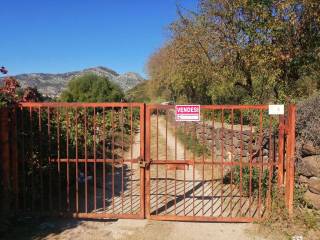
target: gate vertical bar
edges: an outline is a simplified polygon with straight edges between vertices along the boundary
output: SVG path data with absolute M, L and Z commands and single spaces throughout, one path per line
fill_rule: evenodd
M 224 175 L 224 109 L 222 109 L 221 112 L 221 137 L 220 141 L 221 147 L 221 164 L 220 162 L 221 170 L 221 198 L 220 213 L 221 218 L 223 214 L 223 210 L 224 198 L 223 199 L 224 192 L 224 185 L 223 181 Z
M 61 170 L 60 153 L 60 118 L 59 109 L 57 109 L 57 113 L 56 117 L 57 123 L 57 148 L 58 166 L 58 182 L 59 188 L 58 186 L 59 203 L 59 211 L 63 210 L 62 209 L 62 203 L 61 186 Z
M 20 158 L 21 166 L 21 176 L 20 174 L 21 180 L 21 185 L 23 193 L 22 192 L 23 200 L 23 209 L 25 212 L 26 208 L 26 203 L 27 203 L 26 199 L 27 187 L 26 189 L 27 183 L 26 174 L 25 167 L 26 169 L 26 164 L 25 159 L 26 161 L 25 152 L 25 136 L 24 117 L 24 112 L 23 107 L 20 106 L 20 110 L 19 108 L 20 114 L 20 127 L 19 132 L 24 134 L 21 137 L 20 135 L 21 141 L 21 149 L 20 154 L 21 154 Z
M 34 167 L 33 160 L 31 157 L 29 161 L 31 172 L 31 195 L 32 193 L 31 202 L 31 210 L 33 211 L 35 208 L 35 194 L 36 196 L 35 189 L 34 172 Z M 29 127 L 30 133 L 29 131 L 30 137 L 30 148 L 31 156 L 35 155 L 34 154 L 33 142 L 34 144 L 33 137 L 33 115 L 32 113 L 33 109 L 31 106 L 29 109 Z
M 159 128 L 159 124 L 158 120 L 159 116 L 159 112 L 157 108 L 156 110 L 156 156 L 157 162 L 159 159 Z M 159 175 L 159 166 L 157 163 L 156 168 L 156 213 L 158 216 L 158 209 L 159 205 L 158 200 L 158 196 L 159 190 L 158 192 L 159 184 L 159 179 L 158 181 Z
M 140 107 L 140 154 L 144 161 L 148 160 L 149 162 L 149 150 L 150 142 L 149 133 L 150 115 L 148 106 L 144 105 L 143 103 Z M 142 218 L 149 217 L 150 213 L 149 208 L 150 210 L 150 199 L 148 196 L 150 195 L 148 187 L 149 183 L 150 185 L 149 178 L 149 170 L 145 171 L 145 168 L 140 167 L 140 204 L 140 213 Z M 146 194 L 147 191 L 147 196 Z
M 174 215 L 176 215 L 177 201 L 177 169 L 175 166 L 174 173 Z M 176 162 L 177 160 L 177 128 L 176 130 L 177 126 L 177 124 L 175 121 L 174 126 L 174 146 L 175 144 L 174 148 L 175 152 L 174 150 L 174 158 Z
M 262 143 L 263 145 L 263 114 L 262 110 L 260 110 L 259 125 L 259 132 L 260 130 L 259 137 L 259 154 L 258 158 L 260 161 L 260 162 L 258 161 L 259 174 L 258 181 L 258 217 L 261 218 L 262 216 L 261 208 L 262 202 L 262 185 L 263 167 L 263 153 L 262 155 L 263 148 Z
M 10 148 L 11 150 L 10 154 L 12 165 L 11 163 L 12 174 L 12 178 L 13 182 L 12 185 L 14 194 L 15 202 L 15 210 L 17 211 L 19 207 L 19 172 L 18 155 L 17 134 L 17 110 L 18 109 L 14 108 L 11 113 L 11 124 L 10 128 L 12 131 L 10 134 L 11 138 L 10 139 L 10 144 L 11 144 Z
M 76 163 L 76 167 L 75 171 L 76 175 L 75 179 L 76 181 L 76 211 L 78 214 L 79 210 L 79 170 L 78 172 L 79 167 L 79 163 L 78 148 L 78 110 L 79 109 L 75 108 L 75 143 L 76 147 L 75 145 Z
M 250 129 L 249 154 L 249 190 L 249 213 L 251 217 L 252 215 L 252 205 L 253 201 L 252 192 L 252 182 L 253 168 L 252 164 L 253 160 L 253 112 L 250 112 Z
M 88 166 L 88 159 L 87 142 L 87 108 L 86 106 L 84 109 L 84 129 L 85 127 L 84 136 L 84 142 L 85 160 L 85 194 L 85 212 L 88 213 L 88 184 L 87 180 Z
M 121 150 L 122 160 L 121 167 L 121 212 L 123 215 L 124 207 L 124 163 L 124 129 L 123 131 L 124 125 L 124 120 L 123 111 L 123 107 L 121 107 L 120 118 L 121 136 Z
M 72 210 L 70 208 L 70 172 L 69 155 L 69 150 L 70 126 L 70 118 L 68 110 L 69 110 L 67 107 L 66 112 L 66 125 L 67 123 L 66 130 L 66 155 L 67 159 L 66 168 L 66 178 L 67 184 L 66 188 L 67 200 L 66 202 L 67 206 L 67 211 L 68 211 Z
M 114 188 L 115 180 L 114 178 L 115 174 L 115 162 L 114 164 L 115 158 L 115 150 L 114 152 L 115 144 L 115 132 L 114 115 L 114 107 L 112 107 L 111 112 L 111 119 L 112 137 L 112 150 L 111 148 L 112 156 L 112 190 L 112 212 L 114 215 L 115 205 L 115 186 Z
M 165 129 L 166 127 L 165 136 L 165 159 L 167 162 L 168 158 L 168 112 L 166 109 L 165 114 Z M 167 195 L 168 189 L 167 189 L 168 187 L 167 178 L 168 174 L 168 170 L 166 167 L 165 172 L 165 212 L 167 215 L 168 203 L 168 193 Z
M 274 163 L 274 145 L 272 139 L 272 126 L 273 120 L 272 115 L 269 120 L 269 151 L 268 156 L 269 156 L 268 160 L 269 174 L 268 184 L 267 197 L 267 209 L 270 210 L 271 206 L 271 198 L 272 186 L 272 182 Z
M 241 109 L 240 110 L 240 165 L 239 163 L 240 171 L 240 200 L 239 198 L 240 202 L 240 216 L 242 216 L 242 205 L 243 187 L 243 113 Z
M 40 176 L 40 186 L 41 210 L 43 213 L 44 209 L 44 189 L 43 170 L 43 157 L 42 144 L 43 140 L 42 125 L 41 111 L 41 107 L 39 107 L 38 110 L 38 137 L 37 141 L 39 149 L 39 160 L 40 168 L 39 166 Z
M 133 156 L 133 118 L 132 105 L 130 105 L 130 158 L 132 162 Z M 133 212 L 133 196 L 132 198 L 133 192 L 133 177 L 132 179 L 133 173 L 133 164 L 131 161 L 130 166 L 131 171 L 130 178 L 130 205 L 131 215 Z
M 97 172 L 96 155 L 96 109 L 94 106 L 93 111 L 93 150 L 94 164 L 93 168 L 94 188 L 94 210 L 98 209 L 97 208 Z
M 232 133 L 231 140 L 232 138 L 231 143 L 232 147 L 231 152 L 231 159 L 230 159 L 233 164 L 234 162 L 234 143 L 234 109 L 231 109 L 231 129 Z M 232 218 L 233 202 L 233 171 L 233 167 L 231 167 L 230 174 L 230 189 L 231 187 L 230 194 L 230 215 Z
M 102 120 L 103 128 L 102 126 L 103 138 L 103 172 L 103 195 L 103 209 L 105 212 L 106 208 L 106 148 L 105 150 L 106 142 L 105 144 L 106 136 L 106 122 L 105 109 L 103 106 L 103 115 Z
M 284 124 L 285 119 L 283 115 L 280 115 L 279 118 L 279 131 L 278 150 L 278 186 L 279 190 L 283 185 L 283 181 L 284 165 L 284 134 L 285 122 Z
M 214 206 L 214 187 L 213 189 L 214 183 L 214 172 L 215 152 L 216 142 L 215 137 L 216 139 L 215 126 L 215 113 L 213 109 L 212 114 L 212 140 L 211 153 L 212 157 L 211 162 L 211 178 L 212 176 L 211 183 L 211 216 L 213 216 L 214 212 L 213 208 Z
M 47 132 L 48 140 L 48 157 L 49 175 L 49 207 L 51 212 L 53 208 L 53 207 L 52 198 L 53 200 L 52 193 L 52 173 L 51 156 L 51 129 L 50 116 L 50 109 L 51 108 L 47 107 Z
M 293 205 L 294 183 L 294 174 L 295 152 L 295 136 L 296 114 L 296 106 L 294 105 L 289 105 L 288 108 L 288 122 L 286 128 L 287 126 L 287 135 L 286 168 L 286 203 L 288 210 L 289 215 L 293 215 Z

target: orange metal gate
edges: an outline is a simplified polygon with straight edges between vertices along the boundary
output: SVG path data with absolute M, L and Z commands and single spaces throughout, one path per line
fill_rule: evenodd
M 144 104 L 136 103 L 22 103 L 18 112 L 18 143 L 20 166 L 20 175 L 19 208 L 26 212 L 38 212 L 42 214 L 54 214 L 86 218 L 144 218 L 144 169 L 140 168 L 139 161 L 144 152 Z
M 295 113 L 294 106 L 289 106 L 287 122 L 283 116 L 273 116 L 268 114 L 268 106 L 201 106 L 201 122 L 175 122 L 175 106 L 147 105 L 146 116 L 146 160 L 147 164 L 146 179 L 146 214 L 148 218 L 158 220 L 204 221 L 247 222 L 262 218 L 271 208 L 272 196 L 279 193 L 284 185 L 286 190 L 285 199 L 290 212 L 292 210 L 293 189 L 294 145 Z M 286 182 L 284 182 L 284 173 L 286 177 Z M 283 162 L 286 156 L 287 161 Z
M 15 196 L 12 204 L 17 212 L 47 215 L 61 215 L 84 218 L 144 218 L 160 220 L 249 222 L 263 217 L 270 210 L 274 193 L 279 194 L 284 188 L 284 200 L 289 211 L 292 212 L 293 199 L 295 135 L 295 106 L 289 105 L 285 116 L 268 116 L 268 105 L 253 106 L 219 105 L 201 106 L 201 122 L 175 122 L 174 117 L 174 105 L 146 105 L 142 103 L 21 103 L 19 108 L 10 112 L 10 118 L 1 111 L 1 122 L 0 126 L 2 139 L 10 139 L 1 143 L 2 175 L 5 191 L 13 191 L 8 195 Z

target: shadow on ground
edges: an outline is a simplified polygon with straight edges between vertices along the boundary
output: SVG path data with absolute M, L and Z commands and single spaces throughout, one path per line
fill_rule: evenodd
M 24 216 L 26 217 L 20 217 L 13 220 L 10 228 L 0 239 L 20 240 L 29 239 L 42 239 L 53 238 L 58 235 L 65 231 L 71 230 L 83 224 L 92 223 L 100 223 L 102 222 L 106 224 L 110 224 L 117 221 L 112 219 L 96 220 L 92 220 L 84 219 L 80 220 L 78 219 L 74 219 L 46 217 L 30 217 Z

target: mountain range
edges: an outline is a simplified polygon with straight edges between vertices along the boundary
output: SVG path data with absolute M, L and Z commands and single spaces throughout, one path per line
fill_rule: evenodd
M 89 68 L 79 71 L 75 71 L 63 73 L 54 74 L 46 73 L 37 73 L 21 74 L 13 76 L 17 79 L 20 84 L 22 88 L 29 87 L 36 87 L 40 93 L 46 96 L 54 98 L 60 95 L 62 91 L 66 88 L 69 81 L 75 77 L 80 76 L 87 73 L 93 73 L 102 76 L 107 77 L 111 81 L 119 85 L 125 92 L 131 89 L 140 83 L 144 82 L 145 80 L 142 76 L 137 73 L 131 72 L 120 74 L 113 70 L 102 66 L 97 67 Z

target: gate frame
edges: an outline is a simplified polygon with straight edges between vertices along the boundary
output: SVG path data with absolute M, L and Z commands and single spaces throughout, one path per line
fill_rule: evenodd
M 287 209 L 290 216 L 292 216 L 293 212 L 294 190 L 295 168 L 295 152 L 296 138 L 295 134 L 296 124 L 296 106 L 292 104 L 291 104 L 289 105 L 288 106 L 288 111 L 286 127 L 287 140 L 286 153 L 286 171 L 285 194 L 285 200 Z

